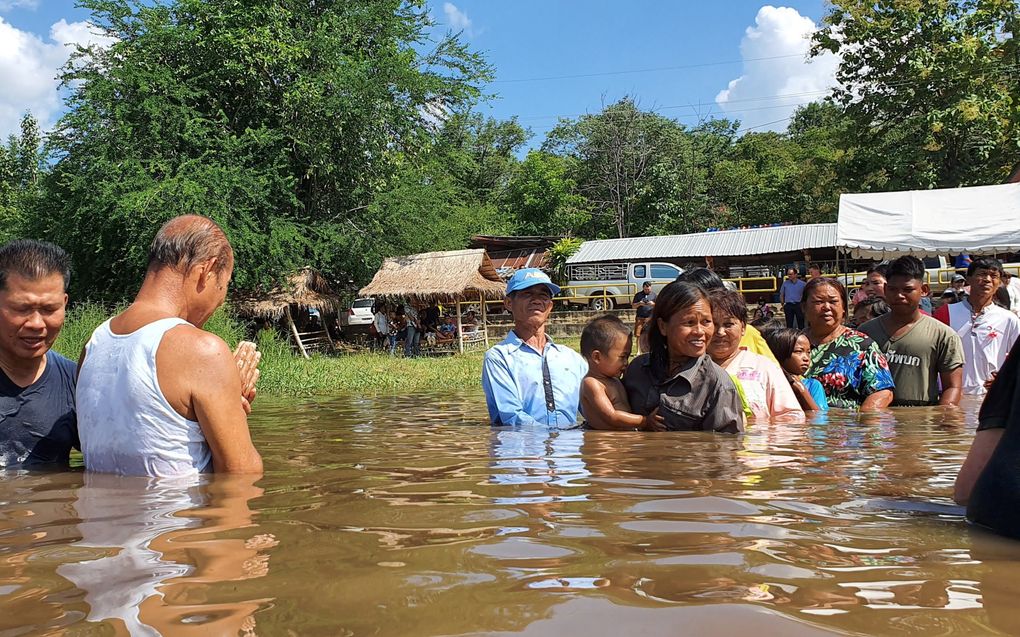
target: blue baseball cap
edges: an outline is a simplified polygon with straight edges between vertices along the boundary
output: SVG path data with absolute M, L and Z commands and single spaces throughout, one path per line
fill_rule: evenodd
M 546 273 L 537 268 L 525 268 L 515 272 L 508 282 L 506 292 L 507 295 L 517 291 L 538 285 L 545 285 L 554 297 L 560 293 L 561 288 L 553 283 Z

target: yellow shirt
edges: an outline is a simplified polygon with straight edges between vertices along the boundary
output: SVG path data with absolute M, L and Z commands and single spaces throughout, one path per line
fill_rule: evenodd
M 751 352 L 765 356 L 771 360 L 778 362 L 771 350 L 759 331 L 755 326 L 748 324 L 744 334 L 739 344 L 740 348 L 745 349 Z

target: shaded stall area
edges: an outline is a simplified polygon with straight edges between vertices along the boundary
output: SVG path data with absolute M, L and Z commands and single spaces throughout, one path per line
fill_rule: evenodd
M 406 300 L 421 307 L 431 304 L 441 304 L 455 308 L 458 348 L 462 352 L 470 343 L 481 343 L 488 347 L 486 328 L 486 301 L 498 301 L 504 297 L 505 285 L 484 248 L 424 253 L 387 258 L 369 284 L 360 290 L 360 296 L 393 302 Z M 481 322 L 473 326 L 464 324 L 464 308 L 476 303 L 481 313 Z
M 335 343 L 327 328 L 330 322 L 335 320 L 341 304 L 341 299 L 333 290 L 323 275 L 313 268 L 305 267 L 285 278 L 283 282 L 268 292 L 262 293 L 249 292 L 236 295 L 233 304 L 236 312 L 243 317 L 274 325 L 286 333 L 294 348 L 307 359 L 310 351 L 334 351 Z

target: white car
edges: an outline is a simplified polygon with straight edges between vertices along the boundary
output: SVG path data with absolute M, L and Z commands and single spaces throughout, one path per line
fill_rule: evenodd
M 347 312 L 341 315 L 341 324 L 345 326 L 365 326 L 369 325 L 373 322 L 374 318 L 372 311 L 375 302 L 375 298 L 360 298 L 355 300 Z

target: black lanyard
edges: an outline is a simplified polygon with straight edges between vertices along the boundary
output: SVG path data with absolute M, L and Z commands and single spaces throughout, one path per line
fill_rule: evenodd
M 556 408 L 553 392 L 551 376 L 547 358 L 548 357 L 542 356 L 542 363 L 543 385 L 544 390 L 547 412 L 554 412 Z

